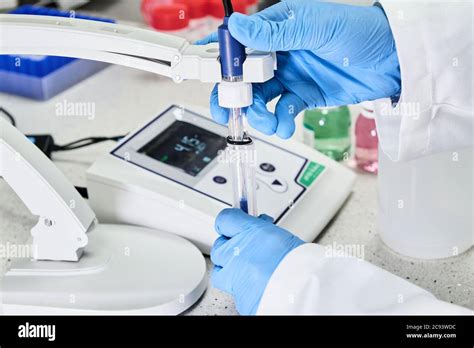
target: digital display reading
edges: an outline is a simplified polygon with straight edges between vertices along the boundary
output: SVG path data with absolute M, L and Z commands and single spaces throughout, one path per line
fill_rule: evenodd
M 225 138 L 189 123 L 180 121 L 175 121 L 172 125 L 139 150 L 139 152 L 161 162 L 180 169 L 192 176 L 196 176 L 218 155 L 219 151 L 225 149 L 226 145 Z

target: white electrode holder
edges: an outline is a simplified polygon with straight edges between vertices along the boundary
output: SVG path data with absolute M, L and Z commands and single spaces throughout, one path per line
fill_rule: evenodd
M 17 194 L 32 214 L 39 216 L 39 223 L 32 229 L 33 241 L 31 258 L 14 259 L 2 281 L 2 313 L 7 314 L 177 314 L 187 309 L 200 298 L 207 285 L 205 260 L 198 249 L 189 242 L 177 236 L 145 228 L 122 225 L 106 225 L 98 224 L 94 213 L 63 175 L 41 151 L 15 128 L 0 118 L 0 175 Z
M 135 68 L 168 77 L 178 83 L 191 79 L 209 83 L 218 83 L 222 81 L 218 44 L 214 43 L 206 45 L 192 45 L 186 39 L 154 31 L 123 25 L 72 18 L 5 14 L 0 16 L 0 54 L 25 55 L 45 55 L 87 59 Z M 243 83 L 263 83 L 273 78 L 276 67 L 276 54 L 249 50 L 243 66 L 244 73 Z
M 252 84 L 248 83 L 240 82 L 226 82 L 224 81 L 218 84 L 218 102 L 220 107 L 227 108 L 242 108 L 247 107 L 253 104 L 253 93 Z

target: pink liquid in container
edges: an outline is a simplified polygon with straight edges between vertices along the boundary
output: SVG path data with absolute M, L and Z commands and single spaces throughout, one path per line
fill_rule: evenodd
M 356 145 L 355 152 L 355 158 L 357 166 L 360 169 L 367 172 L 377 174 L 378 170 L 378 137 L 376 127 L 374 109 L 372 102 L 365 102 L 361 104 L 362 108 L 361 112 L 358 117 L 355 126 Z

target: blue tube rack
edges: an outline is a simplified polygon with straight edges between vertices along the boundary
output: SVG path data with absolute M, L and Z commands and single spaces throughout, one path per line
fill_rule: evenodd
M 17 95 L 24 97 L 43 101 L 49 99 L 107 67 L 107 63 L 65 57 L 49 56 L 26 56 L 0 55 L 0 92 Z M 64 11 L 60 11 L 56 9 L 30 5 L 24 5 L 9 12 L 10 14 L 37 15 L 64 17 L 71 17 L 71 12 Z M 74 13 L 74 18 L 112 23 L 116 22 L 112 19 L 95 17 Z

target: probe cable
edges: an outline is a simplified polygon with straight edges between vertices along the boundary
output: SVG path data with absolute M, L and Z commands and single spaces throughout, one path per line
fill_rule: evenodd
M 102 137 L 90 137 L 81 139 L 68 143 L 64 145 L 54 145 L 53 150 L 53 152 L 69 151 L 89 146 L 103 142 L 108 141 L 118 141 L 126 136 L 124 135 L 120 135 L 122 136 Z
M 7 110 L 0 106 L 0 112 L 8 118 L 12 125 L 16 127 L 16 123 L 15 119 L 12 114 L 7 111 Z

